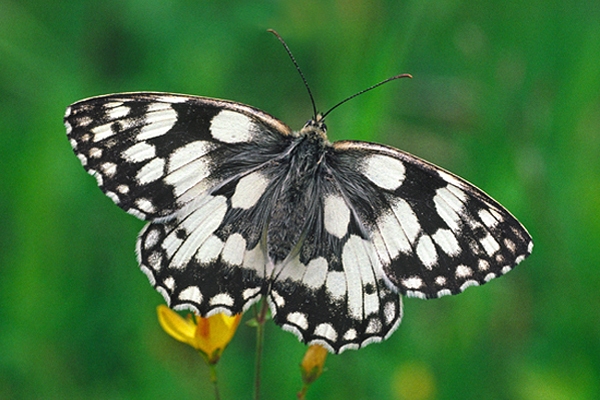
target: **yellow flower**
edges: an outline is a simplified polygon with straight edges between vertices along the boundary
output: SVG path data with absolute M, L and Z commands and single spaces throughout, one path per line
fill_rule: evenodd
M 231 317 L 221 313 L 206 318 L 189 314 L 186 320 L 177 313 L 164 305 L 157 306 L 158 319 L 163 330 L 175 339 L 181 342 L 186 343 L 200 352 L 209 364 L 213 365 L 217 363 L 223 351 L 231 340 L 239 324 L 242 315 L 238 314 Z
M 303 382 L 308 386 L 312 383 L 322 374 L 324 365 L 328 352 L 323 346 L 316 344 L 310 346 L 307 350 L 301 363 L 302 377 Z

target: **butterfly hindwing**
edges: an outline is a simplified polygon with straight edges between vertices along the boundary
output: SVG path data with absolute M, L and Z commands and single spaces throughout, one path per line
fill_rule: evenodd
M 308 175 L 315 177 L 303 185 L 297 182 L 281 187 L 287 192 L 299 192 L 294 195 L 282 194 L 284 199 L 293 197 L 299 209 L 290 211 L 288 219 L 302 219 L 296 247 L 285 260 L 276 265 L 268 297 L 275 321 L 307 343 L 318 343 L 335 352 L 340 352 L 349 348 L 358 348 L 384 339 L 396 329 L 402 316 L 402 305 L 400 295 L 386 284 L 382 268 L 368 233 L 353 211 L 351 202 L 342 190 L 328 164 L 330 160 L 327 156 L 318 165 L 317 170 Z
M 206 195 L 201 199 L 196 200 L 188 207 L 169 221 L 149 223 L 140 234 L 137 247 L 139 263 L 155 288 L 163 295 L 170 306 L 179 309 L 193 309 L 202 315 L 211 315 L 217 312 L 232 314 L 240 313 L 261 297 L 265 287 L 265 255 L 260 243 L 261 226 L 238 222 L 247 220 L 231 217 L 236 214 L 230 206 L 231 198 L 222 194 Z M 245 211 L 238 215 L 242 218 L 253 219 L 249 212 Z

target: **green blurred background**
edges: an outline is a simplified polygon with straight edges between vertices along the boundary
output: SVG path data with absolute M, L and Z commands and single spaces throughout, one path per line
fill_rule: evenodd
M 357 139 L 381 142 L 407 150 L 467 178 L 499 200 L 524 223 L 536 241 L 533 255 L 506 277 L 460 295 L 432 301 L 406 299 L 404 323 L 388 341 L 327 358 L 327 371 L 309 390 L 310 399 L 600 399 L 600 136 L 600 3 L 596 1 L 490 1 L 476 2 L 407 0 L 293 1 L 80 1 L 0 0 L 0 399 L 159 399 L 213 399 L 206 366 L 192 349 L 169 338 L 158 326 L 155 307 L 163 302 L 136 265 L 133 243 L 143 223 L 123 212 L 101 193 L 71 151 L 61 120 L 66 106 L 82 98 L 106 93 L 145 90 L 179 92 L 231 99 L 259 107 L 298 129 L 310 117 L 311 107 L 302 83 L 280 44 L 266 29 L 278 29 L 293 50 L 322 109 L 378 81 L 398 73 L 412 73 L 415 79 L 396 81 L 343 105 L 328 118 L 330 140 Z M 263 399 L 292 399 L 301 386 L 298 365 L 306 347 L 271 323 L 267 326 L 263 381 Z M 218 367 L 224 400 L 251 398 L 255 331 L 242 325 Z

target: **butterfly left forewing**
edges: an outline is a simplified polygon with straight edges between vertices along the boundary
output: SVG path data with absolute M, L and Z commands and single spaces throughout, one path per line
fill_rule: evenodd
M 160 93 L 125 93 L 95 97 L 77 102 L 68 108 L 65 117 L 67 133 L 74 151 L 86 170 L 95 177 L 104 193 L 123 209 L 139 218 L 149 220 L 169 216 L 187 203 L 245 170 L 250 164 L 264 162 L 287 145 L 282 139 L 291 134 L 289 127 L 260 110 L 238 103 L 202 97 Z M 221 168 L 222 161 L 236 159 L 242 153 L 255 154 L 252 160 L 241 160 L 237 166 L 233 162 L 228 169 Z
M 482 284 L 509 271 L 532 252 L 532 240 L 523 226 L 505 209 L 483 192 L 468 182 L 436 166 L 409 154 L 390 147 L 362 142 L 343 141 L 334 144 L 335 156 L 331 158 L 357 214 L 367 228 L 390 285 L 405 295 L 428 298 L 459 293 L 469 286 Z

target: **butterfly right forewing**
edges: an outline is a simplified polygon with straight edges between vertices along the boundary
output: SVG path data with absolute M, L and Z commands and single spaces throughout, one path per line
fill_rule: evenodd
M 522 225 L 504 208 L 482 191 L 464 180 L 436 166 L 409 154 L 390 147 L 368 143 L 347 141 L 333 144 L 337 152 L 336 160 L 341 169 L 338 175 L 344 179 L 342 187 L 354 190 L 347 195 L 359 218 L 367 228 L 390 285 L 406 295 L 427 298 L 459 293 L 469 286 L 480 285 L 509 271 L 531 253 L 532 247 L 531 237 Z

